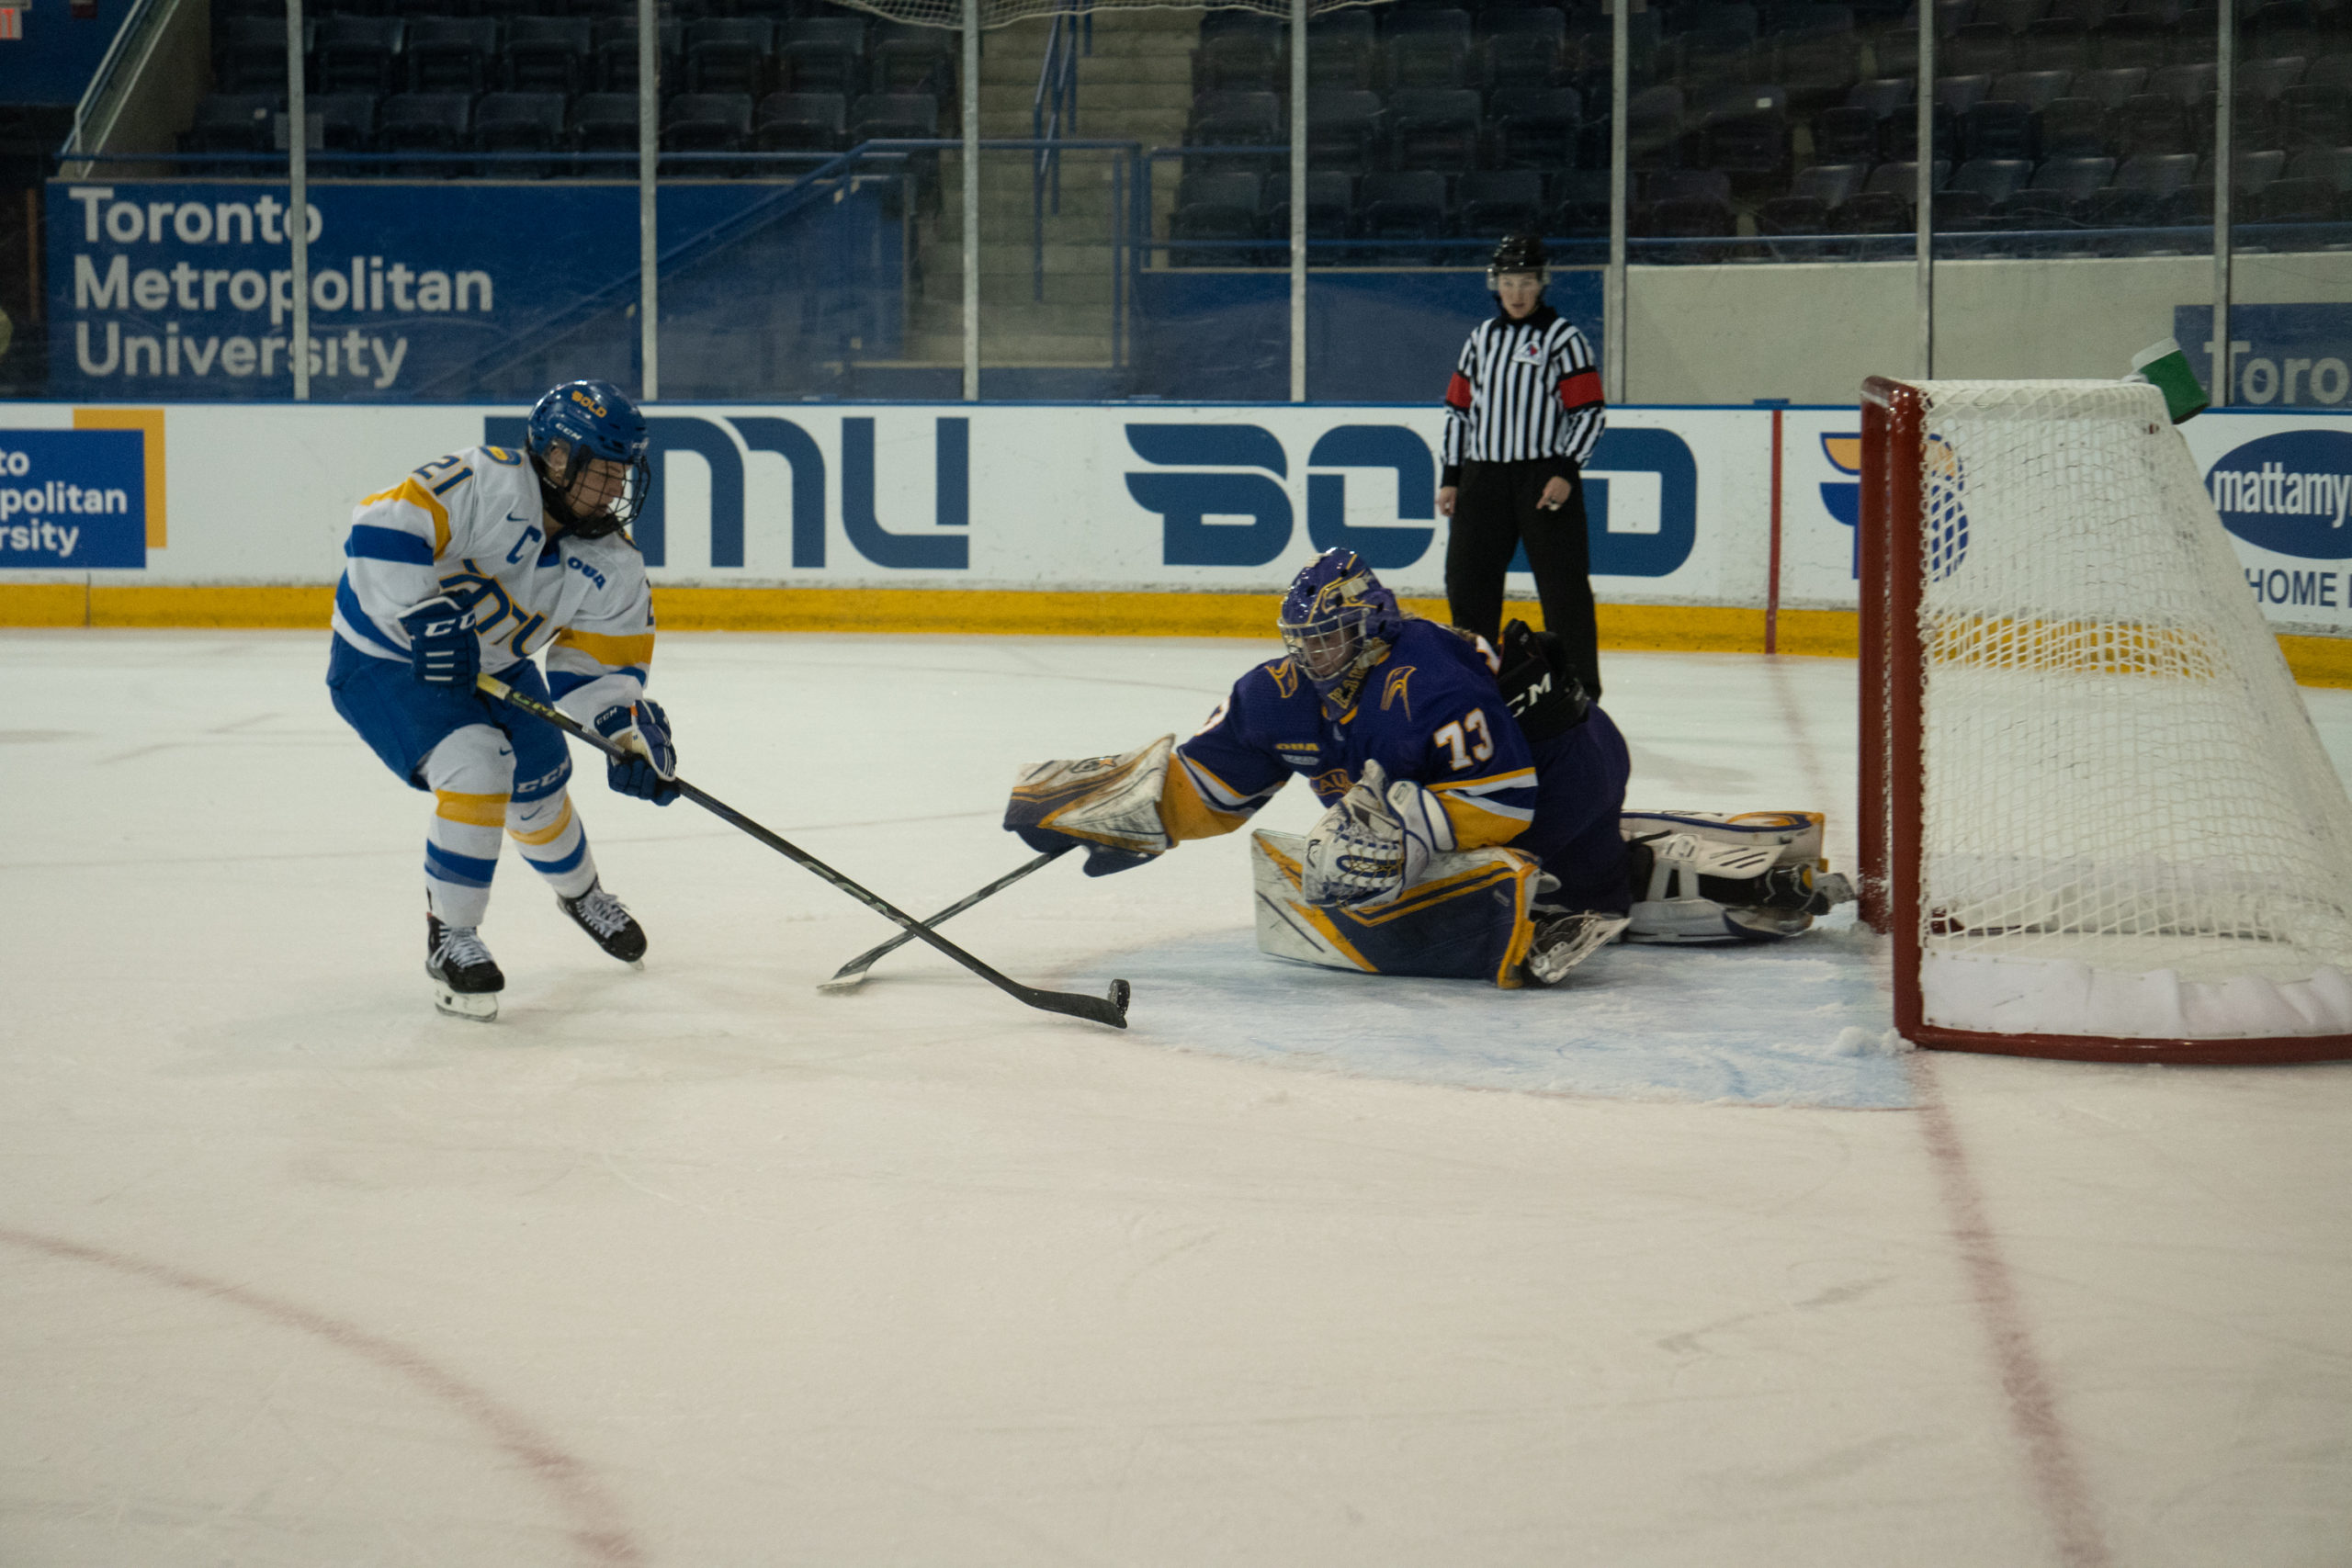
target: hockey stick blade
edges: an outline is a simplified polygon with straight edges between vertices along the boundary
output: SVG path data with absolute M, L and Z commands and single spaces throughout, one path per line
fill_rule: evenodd
M 1076 845 L 1065 845 L 1042 853 L 1027 863 L 923 920 L 925 929 L 934 928 L 1038 870 L 1067 852 Z M 912 931 L 903 931 L 847 962 L 831 977 L 818 985 L 820 991 L 844 992 L 862 985 L 874 963 L 917 938 Z
M 833 868 L 682 778 L 673 778 L 680 795 L 782 854 L 929 944 L 987 982 L 1028 1006 L 1125 1029 L 1129 988 L 1125 980 L 1114 980 L 1108 998 L 1032 987 L 1009 978 Z M 632 755 L 552 705 L 518 691 L 490 674 L 479 674 L 475 683 L 482 693 L 550 724 L 616 761 Z

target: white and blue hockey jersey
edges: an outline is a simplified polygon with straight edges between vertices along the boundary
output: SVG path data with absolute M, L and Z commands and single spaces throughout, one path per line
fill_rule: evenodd
M 642 558 L 624 533 L 595 539 L 548 536 L 538 478 L 523 452 L 485 445 L 429 462 L 392 488 L 365 499 L 354 512 L 332 621 L 336 635 L 365 654 L 406 663 L 411 651 L 400 616 L 439 593 L 473 602 L 483 671 L 495 674 L 544 648 L 549 690 L 563 708 L 585 723 L 607 706 L 638 701 L 648 680 L 655 627 Z

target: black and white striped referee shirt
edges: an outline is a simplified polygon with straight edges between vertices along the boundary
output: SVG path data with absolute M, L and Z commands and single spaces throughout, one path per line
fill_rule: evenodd
M 1584 333 L 1545 303 L 1518 321 L 1500 312 L 1476 325 L 1466 342 L 1446 395 L 1448 415 L 1442 455 L 1444 486 L 1457 485 L 1464 461 L 1507 462 L 1564 457 L 1581 468 L 1604 428 L 1606 412 L 1597 364 Z

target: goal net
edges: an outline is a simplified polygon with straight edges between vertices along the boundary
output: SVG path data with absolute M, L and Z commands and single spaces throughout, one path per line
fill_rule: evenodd
M 2040 1055 L 2195 1062 L 2316 1059 L 2352 1055 L 2352 803 L 2325 755 L 2159 390 L 2123 382 L 1872 381 L 1863 400 L 1861 792 L 1865 917 L 1894 939 L 1897 1029 L 1921 1044 Z

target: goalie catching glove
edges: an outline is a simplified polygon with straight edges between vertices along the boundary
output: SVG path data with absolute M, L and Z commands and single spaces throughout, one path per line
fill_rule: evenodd
M 1322 816 L 1307 837 L 1302 870 L 1302 893 L 1307 904 L 1361 906 L 1389 901 L 1423 878 L 1431 856 L 1456 849 L 1453 827 L 1437 797 L 1415 782 L 1388 782 L 1382 763 L 1372 760 L 1356 784 Z
M 1002 825 L 1040 852 L 1083 845 L 1087 852 L 1086 874 L 1099 877 L 1141 865 L 1167 852 L 1174 844 L 1160 818 L 1159 807 L 1175 743 L 1172 733 L 1124 755 L 1046 761 L 1026 767 L 1018 774 Z

